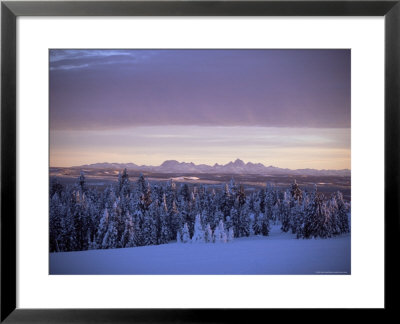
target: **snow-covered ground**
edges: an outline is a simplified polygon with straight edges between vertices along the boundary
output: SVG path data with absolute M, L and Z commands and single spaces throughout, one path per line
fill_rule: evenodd
M 269 237 L 260 236 L 245 238 L 238 238 L 227 244 L 183 244 L 171 243 L 163 245 L 138 247 L 133 248 L 54 253 L 50 253 L 50 274 L 203 274 L 350 274 L 350 234 L 328 239 L 296 239 L 294 235 L 287 233 L 281 233 L 279 226 L 273 226 Z

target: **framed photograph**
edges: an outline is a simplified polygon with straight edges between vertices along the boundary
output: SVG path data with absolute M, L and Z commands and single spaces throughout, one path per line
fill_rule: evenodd
M 217 1 L 35 2 L 3 1 L 2 5 L 1 208 L 1 322 L 107 322 L 234 321 L 238 312 L 264 312 L 268 309 L 360 308 L 393 309 L 391 294 L 398 285 L 391 256 L 398 241 L 398 207 L 400 4 L 396 1 Z

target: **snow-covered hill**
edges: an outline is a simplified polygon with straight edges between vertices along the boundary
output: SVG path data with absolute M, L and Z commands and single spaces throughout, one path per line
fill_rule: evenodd
M 191 162 L 179 162 L 175 160 L 169 160 L 165 161 L 159 166 L 140 166 L 133 163 L 100 163 L 78 166 L 74 168 L 87 169 L 124 169 L 147 172 L 145 171 L 165 173 L 216 173 L 239 174 L 260 174 L 275 175 L 279 174 L 292 175 L 325 176 L 350 176 L 351 172 L 349 169 L 337 170 L 300 169 L 294 170 L 270 166 L 266 166 L 260 163 L 253 163 L 251 162 L 245 163 L 239 158 L 224 165 L 215 164 L 212 166 L 204 164 L 197 165 Z
M 350 234 L 328 239 L 297 239 L 291 234 L 281 232 L 278 226 L 274 226 L 269 237 L 259 236 L 234 239 L 231 243 L 187 244 L 168 243 L 164 245 L 117 249 L 54 253 L 50 253 L 50 274 L 350 274 Z

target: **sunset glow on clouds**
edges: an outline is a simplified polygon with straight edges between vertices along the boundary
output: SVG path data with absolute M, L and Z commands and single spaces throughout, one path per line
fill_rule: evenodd
M 295 169 L 299 168 L 336 169 L 350 168 L 350 50 L 50 50 L 50 166 L 69 166 L 100 162 L 132 162 L 137 164 L 158 165 L 169 159 L 188 162 L 212 164 L 225 163 L 238 158 L 248 161 Z

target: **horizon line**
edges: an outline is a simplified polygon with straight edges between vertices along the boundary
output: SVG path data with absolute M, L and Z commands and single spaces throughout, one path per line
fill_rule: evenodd
M 224 166 L 230 163 L 233 163 L 239 160 L 246 165 L 249 163 L 256 164 L 261 164 L 265 167 L 271 167 L 286 170 L 290 170 L 294 171 L 299 170 L 306 170 L 329 171 L 341 171 L 345 170 L 347 171 L 351 171 L 351 168 L 335 169 L 319 169 L 307 167 L 308 168 L 300 168 L 296 169 L 281 167 L 272 165 L 266 165 L 260 162 L 254 162 L 248 161 L 247 163 L 243 160 L 239 158 L 234 159 L 236 160 L 231 160 L 224 164 L 215 163 L 213 164 L 208 164 L 202 163 L 198 164 L 191 162 L 180 161 L 173 159 L 167 159 L 163 161 L 160 165 L 154 165 L 142 164 L 140 165 L 133 162 L 99 162 L 83 164 L 79 165 L 63 166 L 53 166 L 49 164 L 49 168 L 80 168 L 86 166 L 90 166 L 98 164 L 133 164 L 138 167 L 159 167 L 163 164 L 168 161 L 172 161 L 177 162 L 181 164 L 183 163 L 188 164 L 194 164 L 195 166 L 204 165 L 211 167 L 213 167 L 216 165 L 220 166 Z

